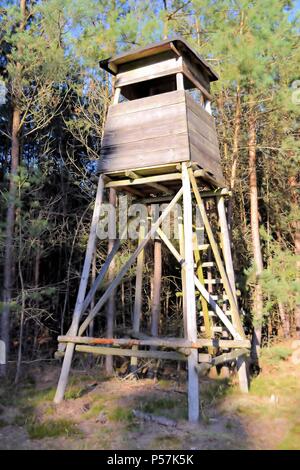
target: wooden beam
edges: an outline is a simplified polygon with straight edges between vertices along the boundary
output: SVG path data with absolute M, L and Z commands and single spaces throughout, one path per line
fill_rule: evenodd
M 145 247 L 149 241 L 153 236 L 157 230 L 157 229 L 173 208 L 181 197 L 183 193 L 183 189 L 181 188 L 157 220 L 152 226 L 150 230 L 145 237 L 142 243 L 141 242 L 135 251 L 129 259 L 124 265 L 114 280 L 109 286 L 105 293 L 102 296 L 93 309 L 82 324 L 79 329 L 79 335 L 83 334 L 90 322 L 96 315 L 103 306 L 109 297 L 111 293 L 119 284 L 124 276 L 128 271 L 136 259 L 139 254 Z
M 78 328 L 80 319 L 83 311 L 82 308 L 84 302 L 89 276 L 91 265 L 96 243 L 96 235 L 97 229 L 103 197 L 104 183 L 104 177 L 101 175 L 99 179 L 93 213 L 90 231 L 81 278 L 78 292 L 71 326 L 69 331 L 71 335 L 76 335 Z M 68 343 L 67 345 L 60 376 L 54 400 L 55 403 L 60 403 L 63 399 L 67 383 L 74 351 L 74 343 Z
M 249 350 L 245 349 L 240 349 L 238 350 L 232 351 L 229 353 L 223 353 L 222 355 L 212 358 L 212 361 L 213 365 L 218 365 L 235 360 L 239 357 L 244 355 L 249 354 Z
M 142 309 L 142 292 L 143 280 L 144 258 L 144 250 L 142 250 L 137 258 L 136 276 L 135 291 L 135 297 L 133 313 L 133 329 L 135 332 L 139 332 L 140 326 L 140 320 Z M 142 243 L 146 233 L 146 226 L 147 220 L 141 219 L 140 222 L 139 233 L 139 237 L 138 244 Z M 137 366 L 137 356 L 133 356 L 131 359 L 131 366 L 134 370 Z
M 114 328 L 116 304 L 115 296 L 117 291 L 113 291 L 110 296 L 107 303 L 106 308 L 106 334 L 108 337 L 112 337 L 114 333 Z M 117 205 L 117 201 L 116 190 L 113 188 L 109 188 L 109 202 L 114 209 L 114 215 L 116 210 Z M 107 357 L 105 366 L 107 374 L 112 375 L 113 373 L 113 357 Z M 113 257 L 108 270 L 108 282 L 111 282 L 114 276 L 115 265 Z M 108 241 L 108 256 L 113 248 L 115 240 L 110 238 Z M 114 224 L 116 228 L 116 220 L 113 220 Z
M 116 87 L 115 90 L 113 98 L 113 105 L 114 105 L 118 104 L 120 96 L 121 90 L 121 88 L 120 87 Z
M 199 81 L 192 73 L 183 62 L 183 72 L 186 77 L 195 85 L 195 87 L 199 89 L 205 97 L 206 98 L 211 101 L 212 101 L 212 96 L 204 87 Z
M 168 202 L 172 199 L 173 195 L 170 195 L 172 194 L 164 196 L 143 198 L 142 200 L 138 200 L 139 203 L 150 204 L 155 204 L 159 203 Z M 201 191 L 201 197 L 204 198 L 217 197 L 221 195 L 226 196 L 231 196 L 232 193 L 227 189 L 226 188 L 222 188 L 222 189 L 214 191 Z
M 232 256 L 231 253 L 230 239 L 227 219 L 225 207 L 224 197 L 220 196 L 218 199 L 217 206 L 219 218 L 221 232 L 222 246 L 223 256 L 225 263 L 226 270 L 234 298 L 237 306 L 237 296 L 236 292 L 235 279 Z M 237 359 L 237 368 L 239 380 L 240 389 L 243 393 L 247 393 L 249 390 L 247 363 L 246 358 L 238 354 Z M 240 317 L 234 309 L 232 312 L 232 317 L 233 325 L 239 330 L 243 329 L 242 323 Z
M 171 349 L 184 348 L 200 349 L 204 347 L 213 346 L 216 348 L 224 349 L 237 348 L 246 348 L 250 349 L 250 340 L 221 340 L 216 338 L 214 339 L 198 339 L 194 343 L 184 338 L 158 337 L 153 337 L 145 335 L 141 333 L 136 333 L 131 330 L 130 333 L 133 336 L 141 336 L 143 339 L 129 338 L 95 338 L 79 336 L 58 336 L 58 341 L 64 343 L 72 342 L 72 343 L 96 345 L 96 344 L 103 345 L 115 345 L 132 347 L 133 346 L 153 346 L 169 348 Z
M 186 315 L 187 337 L 192 342 L 197 340 L 196 306 L 195 297 L 194 270 L 193 247 L 193 233 L 192 210 L 191 190 L 188 170 L 187 165 L 183 162 L 182 167 L 183 204 L 184 230 L 184 242 L 185 268 L 183 272 L 185 279 L 185 290 L 184 294 L 186 297 L 185 301 Z M 198 361 L 197 351 L 192 350 L 188 358 L 188 413 L 190 422 L 197 422 L 199 419 L 199 382 L 195 367 Z
M 177 180 L 181 180 L 181 174 L 179 173 L 172 173 L 168 174 L 164 174 L 148 176 L 140 177 L 135 179 L 113 180 L 109 181 L 106 185 L 107 188 L 112 187 L 132 186 L 148 184 L 160 182 L 172 181 Z
M 182 72 L 178 72 L 177 74 L 176 72 L 176 82 L 177 90 L 184 90 L 184 81 L 183 74 Z
M 121 356 L 128 357 L 149 358 L 162 359 L 167 360 L 186 361 L 186 356 L 182 354 L 177 352 L 173 352 L 152 350 L 147 351 L 141 350 L 125 349 L 108 347 L 104 347 L 83 345 L 76 345 L 75 351 L 82 352 L 91 353 L 97 355 L 104 355 Z

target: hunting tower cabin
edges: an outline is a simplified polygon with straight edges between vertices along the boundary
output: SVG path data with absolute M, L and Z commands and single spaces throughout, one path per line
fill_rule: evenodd
M 107 174 L 120 174 L 137 170 L 143 175 L 157 173 L 158 168 L 162 174 L 173 171 L 177 164 L 190 161 L 216 180 L 219 186 L 224 185 L 214 119 L 211 115 L 210 103 L 212 98 L 210 92 L 210 82 L 219 79 L 209 65 L 181 38 L 175 38 L 124 53 L 100 62 L 100 67 L 114 75 L 114 96 L 113 103 L 109 108 L 104 133 L 99 165 L 100 172 Z

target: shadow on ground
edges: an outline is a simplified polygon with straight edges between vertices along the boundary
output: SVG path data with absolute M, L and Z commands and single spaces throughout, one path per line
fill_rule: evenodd
M 105 378 L 101 370 L 94 374 L 73 370 L 65 401 L 57 407 L 52 402 L 59 372 L 59 367 L 32 368 L 18 390 L 7 384 L 0 389 L 0 449 L 194 449 L 300 449 L 300 368 L 291 364 L 289 346 L 281 345 L 269 350 L 262 359 L 262 373 L 253 381 L 250 395 L 240 395 L 233 378 L 227 379 L 205 377 L 201 381 L 201 422 L 194 426 L 186 421 L 187 408 L 184 375 L 175 380 L 171 368 L 169 375 L 159 380 L 147 379 L 133 380 L 127 377 Z M 141 414 L 146 417 L 163 417 L 176 422 L 174 426 L 142 419 Z M 139 411 L 137 418 L 134 411 Z

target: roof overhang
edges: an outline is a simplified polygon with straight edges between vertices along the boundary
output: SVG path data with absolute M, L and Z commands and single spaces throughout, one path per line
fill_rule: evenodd
M 200 57 L 198 53 L 191 48 L 185 40 L 179 37 L 175 37 L 175 38 L 162 41 L 157 43 L 153 43 L 145 47 L 136 48 L 109 58 L 100 61 L 99 63 L 101 68 L 107 71 L 113 75 L 116 75 L 118 71 L 118 66 L 125 63 L 132 62 L 139 59 L 162 53 L 170 50 L 181 55 L 182 53 L 187 54 L 192 61 L 201 66 L 206 70 L 210 82 L 218 80 L 218 76 L 206 61 Z

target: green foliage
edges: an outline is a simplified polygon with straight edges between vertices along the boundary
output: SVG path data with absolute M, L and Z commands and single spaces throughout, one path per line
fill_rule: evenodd
M 34 421 L 30 422 L 27 426 L 27 430 L 30 438 L 33 439 L 43 439 L 48 437 L 53 438 L 61 436 L 69 437 L 76 436 L 78 437 L 82 434 L 74 422 L 66 419 L 59 419 L 57 420 L 50 420 L 42 422 Z

